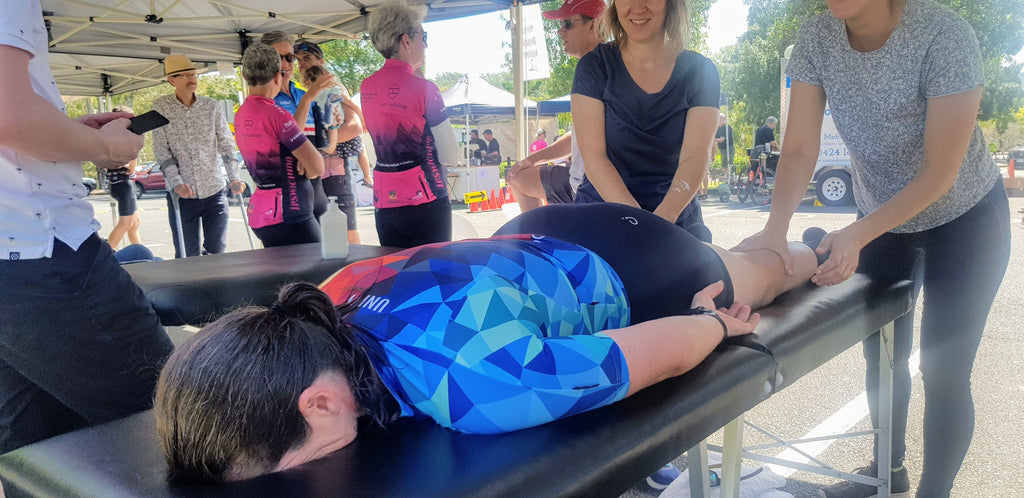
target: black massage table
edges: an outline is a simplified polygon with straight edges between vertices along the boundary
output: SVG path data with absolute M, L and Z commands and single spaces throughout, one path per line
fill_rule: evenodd
M 910 309 L 911 283 L 882 284 L 857 276 L 840 286 L 819 289 L 809 284 L 789 292 L 765 310 L 757 336 L 723 346 L 688 374 L 665 381 L 619 403 L 539 427 L 502 435 L 482 436 L 456 433 L 422 420 L 401 420 L 385 433 L 362 433 L 352 445 L 302 467 L 247 481 L 218 486 L 197 486 L 168 482 L 151 412 L 44 440 L 0 456 L 0 480 L 8 497 L 33 496 L 313 496 L 617 496 L 727 424 L 734 425 L 746 411 Z M 236 283 L 208 283 L 200 296 L 222 287 L 241 301 L 267 304 L 265 295 L 283 281 L 251 283 L 248 276 L 266 277 L 254 268 L 238 268 Z M 180 293 L 170 302 L 185 302 L 189 309 L 163 308 L 160 316 L 197 324 L 232 304 L 209 294 L 199 307 L 191 304 L 192 297 Z M 131 269 L 151 298 L 176 289 L 172 276 L 157 278 L 160 271 L 139 266 Z M 316 281 L 335 270 L 314 264 L 299 278 Z M 384 254 L 388 249 L 353 246 L 353 259 Z M 708 473 L 699 465 L 691 465 L 691 482 L 697 487 Z M 247 257 L 276 267 L 282 261 L 263 253 Z M 727 453 L 727 459 L 735 458 L 736 450 Z M 209 272 L 221 271 L 210 263 Z
M 320 244 L 310 243 L 171 260 L 131 264 L 124 266 L 152 303 L 162 323 L 168 326 L 187 325 L 203 325 L 226 311 L 244 304 L 268 306 L 273 303 L 280 286 L 288 282 L 305 281 L 318 284 L 349 263 L 381 256 L 401 250 L 397 248 L 351 244 L 349 258 L 322 260 Z

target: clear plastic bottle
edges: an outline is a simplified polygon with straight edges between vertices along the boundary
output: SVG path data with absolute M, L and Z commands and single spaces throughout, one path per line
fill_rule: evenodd
M 322 258 L 326 259 L 346 259 L 349 252 L 347 221 L 347 217 L 337 202 L 337 196 L 330 196 L 327 210 L 320 218 Z

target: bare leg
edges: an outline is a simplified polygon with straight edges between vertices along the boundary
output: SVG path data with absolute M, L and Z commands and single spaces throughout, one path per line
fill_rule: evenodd
M 546 194 L 544 190 L 540 175 L 540 166 L 523 169 L 514 176 L 508 179 L 509 184 L 523 212 L 545 205 L 546 201 Z
M 125 234 L 128 233 L 131 227 L 132 219 L 134 215 L 129 215 L 127 216 L 120 216 L 114 228 L 113 228 L 108 236 L 108 242 L 115 251 Z
M 358 156 L 358 160 L 359 164 L 364 176 L 364 182 L 368 185 L 372 185 L 372 174 L 369 162 L 368 155 L 365 149 L 363 149 Z
M 141 244 L 140 231 L 141 220 L 137 211 L 135 214 L 131 215 L 132 221 L 127 233 L 128 238 L 131 244 Z
M 733 283 L 735 299 L 756 309 L 768 305 L 779 295 L 808 281 L 818 266 L 814 252 L 806 245 L 796 242 L 791 242 L 788 247 L 794 263 L 794 275 L 786 275 L 781 258 L 771 250 L 761 249 L 749 252 L 731 252 L 711 244 L 707 245 L 717 252 L 725 264 Z

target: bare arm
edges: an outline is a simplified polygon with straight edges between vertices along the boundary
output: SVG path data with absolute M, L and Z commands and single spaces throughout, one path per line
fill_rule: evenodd
M 74 121 L 33 91 L 29 76 L 29 63 L 32 56 L 26 51 L 6 45 L 0 45 L 0 66 L 5 68 L 5 77 L 0 79 L 0 144 L 17 152 L 41 160 L 58 162 L 91 161 L 101 168 L 120 168 L 136 157 L 143 144 L 143 138 L 127 130 L 129 114 L 113 113 L 89 116 L 87 120 Z
M 723 339 L 722 326 L 714 317 L 703 315 L 689 316 L 673 316 L 652 320 L 623 328 L 602 332 L 614 340 L 622 351 L 628 368 L 630 385 L 627 396 L 665 379 L 685 373 L 704 360 Z M 728 336 L 736 336 L 752 332 L 761 317 L 739 302 L 730 309 L 719 309 L 719 315 L 728 326 Z M 713 307 L 712 300 L 725 286 L 717 281 L 695 295 L 692 306 Z
M 615 167 L 607 156 L 607 145 L 605 139 L 605 111 L 603 101 L 575 93 L 571 97 L 571 104 L 573 120 L 576 125 L 574 140 L 578 140 L 578 146 L 585 165 L 587 177 L 605 201 L 618 203 L 640 208 L 639 204 L 629 191 Z
M 438 153 L 438 159 L 444 166 L 451 166 L 457 164 L 459 156 L 459 147 L 456 139 L 449 119 L 447 119 L 435 126 L 431 127 L 431 132 L 434 138 Z
M 741 242 L 734 250 L 743 251 L 766 248 L 776 252 L 782 259 L 788 275 L 793 273 L 793 262 L 788 250 L 787 234 L 791 218 L 805 195 L 819 154 L 821 126 L 825 108 L 825 95 L 822 88 L 793 80 L 792 84 L 789 116 L 785 138 L 787 147 L 780 157 L 769 218 L 764 229 Z
M 674 224 L 678 216 L 692 199 L 701 183 L 707 166 L 719 112 L 716 107 L 695 107 L 688 110 L 678 166 L 668 192 L 653 213 Z
M 509 170 L 507 176 L 511 178 L 518 174 L 521 170 L 556 161 L 568 157 L 571 153 L 572 133 L 566 133 L 550 145 L 529 155 L 524 159 L 515 163 Z
M 831 256 L 819 268 L 812 281 L 820 285 L 830 285 L 842 282 L 853 273 L 859 261 L 859 252 L 867 243 L 912 218 L 939 199 L 952 188 L 970 142 L 982 94 L 982 87 L 951 95 L 928 99 L 924 134 L 924 159 L 913 179 L 894 196 L 872 213 L 841 230 L 826 235 L 820 246 L 821 252 L 831 250 Z
M 347 142 L 362 134 L 363 130 L 363 122 L 361 118 L 361 113 L 351 100 L 342 100 L 342 106 L 344 109 L 345 121 L 338 130 L 338 142 Z
M 299 172 L 308 178 L 313 179 L 320 177 L 323 173 L 325 168 L 323 157 L 320 153 L 310 141 L 306 140 L 301 146 L 293 151 L 293 154 L 300 163 L 301 168 Z

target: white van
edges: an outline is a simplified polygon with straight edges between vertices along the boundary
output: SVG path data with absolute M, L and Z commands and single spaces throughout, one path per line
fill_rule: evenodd
M 850 154 L 839 135 L 832 118 L 830 108 L 826 105 L 821 131 L 819 155 L 812 178 L 818 200 L 824 205 L 833 206 L 853 204 L 853 197 Z M 784 138 L 787 116 L 791 80 L 785 76 L 785 71 L 793 46 L 791 45 L 785 50 L 785 54 L 781 61 L 781 98 L 780 137 Z

